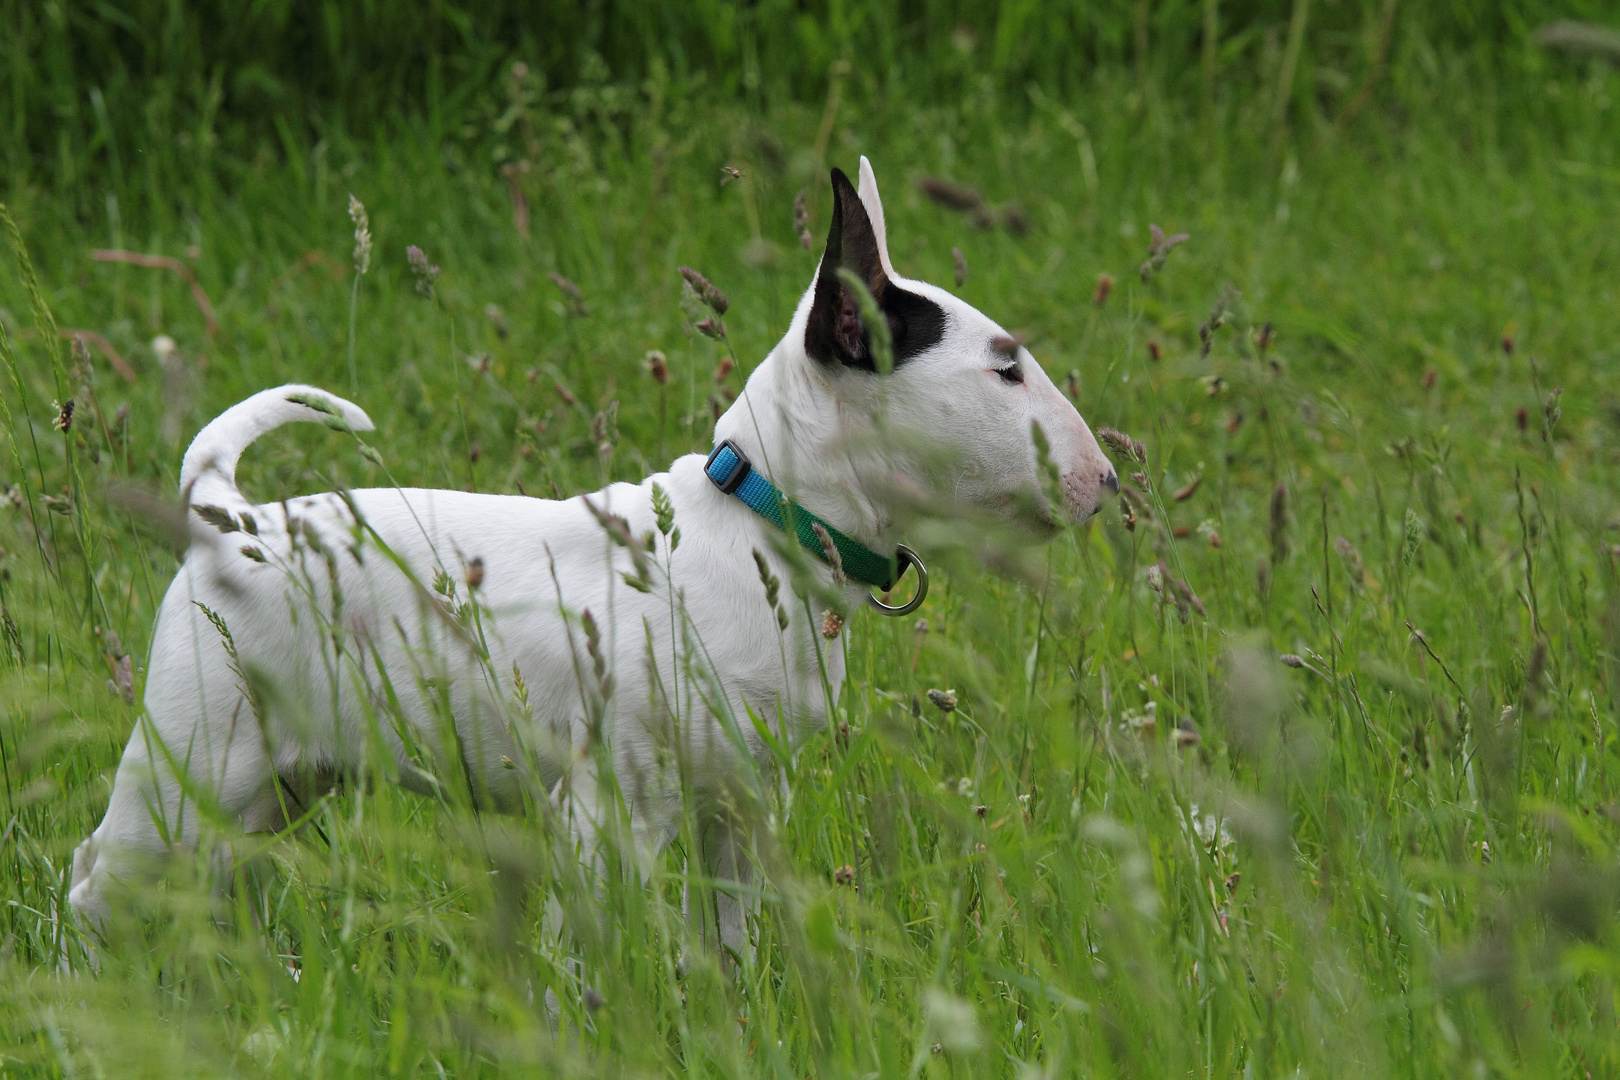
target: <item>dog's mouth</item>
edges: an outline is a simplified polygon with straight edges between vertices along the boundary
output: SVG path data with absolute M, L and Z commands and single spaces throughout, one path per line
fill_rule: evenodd
M 997 500 L 993 510 L 997 515 L 1037 543 L 1046 543 L 1060 534 L 1066 526 L 1085 519 L 1066 508 L 1055 513 L 1052 503 L 1038 492 L 1018 491 L 1006 494 Z

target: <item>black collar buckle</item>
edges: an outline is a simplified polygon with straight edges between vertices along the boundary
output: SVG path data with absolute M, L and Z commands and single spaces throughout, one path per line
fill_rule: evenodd
M 751 469 L 751 464 L 743 452 L 733 441 L 728 439 L 721 442 L 712 450 L 705 463 L 704 470 L 708 477 L 722 493 L 729 495 L 734 493 L 744 480 Z M 722 475 L 717 475 L 714 471 L 717 459 L 723 450 L 729 450 L 735 458 L 734 464 Z

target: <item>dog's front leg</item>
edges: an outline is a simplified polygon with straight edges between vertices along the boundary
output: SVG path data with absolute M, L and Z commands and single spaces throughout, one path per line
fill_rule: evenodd
M 553 880 L 543 919 L 544 937 L 560 944 L 564 955 L 558 967 L 559 981 L 545 992 L 545 1009 L 553 1030 L 563 1021 L 562 998 L 586 1008 L 594 991 L 591 965 L 611 958 L 606 945 L 612 938 L 604 921 L 613 917 L 612 891 L 641 888 L 652 870 L 652 862 L 673 836 L 679 809 L 678 790 L 673 799 L 650 798 L 645 790 L 632 804 L 627 826 L 618 782 L 622 773 L 610 777 L 599 774 L 607 760 L 586 755 L 559 783 L 553 794 L 565 827 L 556 837 Z
M 702 863 L 705 874 L 713 884 L 706 892 L 711 901 L 700 914 L 704 944 L 708 949 L 718 945 L 722 961 L 727 966 L 747 967 L 753 959 L 754 947 L 748 923 L 758 915 L 757 895 L 753 885 L 756 877 L 750 843 L 750 830 L 728 815 L 718 815 L 705 824 L 700 834 Z

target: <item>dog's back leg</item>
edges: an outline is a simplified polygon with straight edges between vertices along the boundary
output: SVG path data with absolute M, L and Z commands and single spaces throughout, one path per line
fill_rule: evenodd
M 258 728 L 249 716 L 246 700 L 239 697 L 227 711 L 237 722 L 211 725 L 192 716 L 145 716 L 138 722 L 117 771 L 107 811 L 94 833 L 76 850 L 70 903 L 83 922 L 96 932 L 105 931 L 112 912 L 112 895 L 118 887 L 148 883 L 160 874 L 174 848 L 195 848 L 208 826 L 248 825 L 248 818 L 262 817 L 275 794 L 273 767 Z

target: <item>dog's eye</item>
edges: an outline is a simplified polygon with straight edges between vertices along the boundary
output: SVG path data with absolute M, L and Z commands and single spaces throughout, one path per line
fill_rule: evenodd
M 1004 382 L 1011 384 L 1022 384 L 1024 380 L 1024 375 L 1021 365 L 1017 363 L 1012 363 L 994 370 Z

